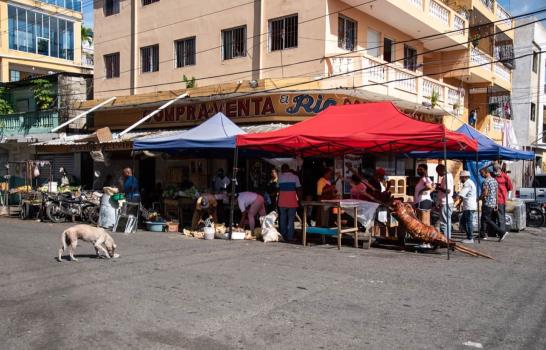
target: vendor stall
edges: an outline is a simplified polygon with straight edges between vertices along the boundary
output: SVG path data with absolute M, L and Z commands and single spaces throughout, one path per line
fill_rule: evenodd
M 418 121 L 402 113 L 391 102 L 382 102 L 330 107 L 316 116 L 287 128 L 280 130 L 266 133 L 241 135 L 237 136 L 237 148 L 242 149 L 252 149 L 287 155 L 304 157 L 313 156 L 339 156 L 347 154 L 384 153 L 402 154 L 412 151 L 467 151 L 476 152 L 478 143 L 465 135 L 447 130 L 445 126 L 440 124 L 434 124 Z

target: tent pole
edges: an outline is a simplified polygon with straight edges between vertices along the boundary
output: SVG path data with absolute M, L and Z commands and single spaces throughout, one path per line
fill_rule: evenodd
M 232 240 L 232 235 L 234 223 L 235 198 L 236 186 L 238 166 L 238 149 L 236 146 L 234 149 L 233 172 L 231 183 L 231 188 L 230 211 L 229 234 L 228 240 Z
M 446 228 L 446 233 L 448 242 L 447 253 L 447 260 L 450 260 L 450 252 L 451 246 L 450 248 L 451 228 L 451 216 L 449 204 L 449 195 L 453 195 L 448 193 L 447 182 L 448 173 L 447 160 L 447 139 L 444 134 L 443 144 L 444 142 L 444 163 L 445 169 L 444 182 L 445 186 L 446 214 L 446 221 L 447 219 Z
M 478 218 L 477 216 L 478 228 L 478 233 L 477 237 L 478 243 L 481 243 L 480 231 L 481 225 L 480 214 L 481 210 L 480 205 L 480 196 L 478 195 L 479 191 L 478 190 L 480 186 L 479 160 L 479 154 L 480 153 L 476 152 L 476 169 L 477 177 L 476 192 L 477 212 Z

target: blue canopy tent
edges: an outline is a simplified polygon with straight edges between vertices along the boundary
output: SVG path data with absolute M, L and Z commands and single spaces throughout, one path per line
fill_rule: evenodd
M 464 134 L 478 142 L 478 152 L 454 151 L 447 152 L 447 158 L 461 160 L 465 161 L 465 169 L 470 171 L 472 180 L 477 184 L 481 184 L 482 181 L 479 174 L 479 169 L 488 165 L 487 161 L 502 160 L 534 160 L 535 156 L 534 152 L 524 151 L 505 147 L 500 145 L 468 124 L 465 124 L 455 131 Z M 420 159 L 444 159 L 444 152 L 411 152 L 407 156 Z M 478 185 L 478 195 L 481 189 Z
M 222 113 L 217 114 L 195 127 L 189 130 L 185 130 L 163 136 L 138 138 L 134 141 L 133 150 L 138 151 L 146 150 L 150 151 L 171 152 L 180 152 L 186 150 L 234 150 L 236 145 L 235 140 L 236 135 L 246 133 Z
M 519 150 L 505 147 L 498 144 L 496 142 L 467 124 L 465 124 L 455 131 L 466 135 L 478 142 L 478 152 L 456 151 L 448 151 L 446 156 L 450 159 L 473 161 L 480 160 L 534 160 L 536 155 L 532 152 Z M 411 158 L 428 159 L 440 159 L 444 157 L 444 152 L 412 152 L 408 154 Z

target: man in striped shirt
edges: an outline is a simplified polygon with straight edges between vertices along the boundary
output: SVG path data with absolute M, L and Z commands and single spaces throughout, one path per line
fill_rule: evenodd
M 279 183 L 279 197 L 278 201 L 279 213 L 279 229 L 282 236 L 285 241 L 289 242 L 294 240 L 294 222 L 297 208 L 299 207 L 299 201 L 302 197 L 301 185 L 298 176 L 292 172 L 287 164 L 283 164 L 281 168 L 281 174 L 278 181 Z

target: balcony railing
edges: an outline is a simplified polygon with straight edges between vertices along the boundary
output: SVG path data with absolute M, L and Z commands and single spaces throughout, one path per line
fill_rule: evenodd
M 476 48 L 472 48 L 471 51 L 471 64 L 474 66 L 480 66 L 480 67 L 485 69 L 491 71 L 491 57 L 480 50 Z
M 495 65 L 495 74 L 499 75 L 502 78 L 508 81 L 510 81 L 511 73 L 510 75 L 510 70 L 504 66 L 505 65 L 499 62 L 496 62 Z
M 23 113 L 19 113 L 6 115 L 0 115 L 0 135 L 4 136 L 15 135 L 26 135 L 36 133 L 46 133 L 59 124 L 59 120 L 58 111 L 54 110 L 48 110 L 44 111 L 39 111 Z
M 489 10 L 493 11 L 493 0 L 480 0 L 484 6 L 486 6 Z
M 409 2 L 422 9 L 423 7 L 423 0 L 409 0 Z
M 496 17 L 501 20 L 509 20 L 511 16 L 510 15 L 507 11 L 502 8 L 499 4 L 497 4 L 496 9 Z
M 431 16 L 439 20 L 444 23 L 444 24 L 449 25 L 449 23 L 450 11 L 441 5 L 436 1 L 434 0 L 430 0 L 430 5 L 429 12 Z
M 465 20 L 461 17 L 459 15 L 455 15 L 454 18 L 454 29 L 457 30 L 462 30 L 464 36 L 465 24 Z
M 387 96 L 395 100 L 403 99 L 416 104 L 430 103 L 434 90 L 437 94 L 438 98 L 437 102 L 440 107 L 448 111 L 454 111 L 454 105 L 464 106 L 464 95 L 454 86 L 449 85 L 430 77 L 423 76 L 421 72 L 416 72 L 406 69 L 399 65 L 385 62 L 379 58 L 371 56 L 363 53 L 361 59 L 353 57 L 349 58 L 336 57 L 331 59 L 331 74 L 339 75 L 339 79 L 350 79 L 350 81 L 346 80 L 346 83 L 360 86 L 364 90 Z M 346 68 L 350 66 L 359 72 L 351 74 Z M 335 81 L 334 85 L 339 87 L 339 81 Z

